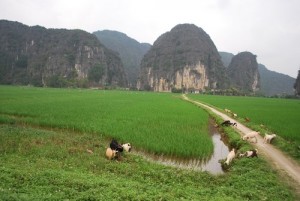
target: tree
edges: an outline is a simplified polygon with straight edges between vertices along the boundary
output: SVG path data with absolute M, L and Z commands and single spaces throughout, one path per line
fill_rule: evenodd
M 101 79 L 104 73 L 104 69 L 102 65 L 98 63 L 99 64 L 97 64 L 90 68 L 89 72 L 88 73 L 88 80 L 91 81 L 96 82 L 98 83 Z
M 298 75 L 296 81 L 294 85 L 295 93 L 296 95 L 300 95 L 300 70 L 298 70 Z

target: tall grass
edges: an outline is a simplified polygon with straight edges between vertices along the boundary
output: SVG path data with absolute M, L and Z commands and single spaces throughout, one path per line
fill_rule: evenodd
M 0 121 L 5 122 L 16 122 L 23 123 L 51 128 L 59 128 L 76 131 L 94 133 L 110 138 L 115 137 L 121 142 L 131 142 L 136 148 L 155 153 L 184 157 L 194 157 L 205 158 L 211 155 L 213 151 L 213 144 L 208 132 L 208 114 L 204 111 L 191 104 L 188 104 L 172 94 L 119 91 L 112 91 L 69 89 L 49 89 L 41 88 L 0 86 Z

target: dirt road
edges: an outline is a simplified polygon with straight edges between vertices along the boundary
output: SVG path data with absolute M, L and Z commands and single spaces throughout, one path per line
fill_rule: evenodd
M 288 182 L 296 188 L 298 194 L 299 192 L 300 194 L 300 167 L 298 163 L 288 156 L 276 148 L 272 145 L 263 143 L 263 137 L 259 136 L 258 136 L 257 140 L 259 141 L 257 143 L 253 143 L 253 146 L 257 148 L 259 152 L 259 154 L 261 154 L 271 163 L 274 168 L 278 170 L 280 174 L 289 178 L 286 178 Z M 191 100 L 185 95 L 183 95 L 183 99 L 187 101 L 191 102 L 197 105 L 210 110 L 225 120 L 230 120 L 231 122 L 235 122 L 237 123 L 237 127 L 235 128 L 241 135 L 242 136 L 249 132 L 253 131 L 240 123 L 234 119 L 219 111 L 209 106 L 199 102 Z

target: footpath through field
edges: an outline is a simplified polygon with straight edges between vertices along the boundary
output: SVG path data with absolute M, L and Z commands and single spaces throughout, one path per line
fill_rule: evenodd
M 257 137 L 258 142 L 252 145 L 257 148 L 259 152 L 259 154 L 263 154 L 268 161 L 278 170 L 285 175 L 289 176 L 291 181 L 292 180 L 293 180 L 292 185 L 293 183 L 296 188 L 299 194 L 300 190 L 300 167 L 297 162 L 270 144 L 267 144 L 263 143 L 263 137 L 258 135 L 258 139 Z M 190 99 L 185 95 L 183 95 L 183 99 L 190 102 L 207 109 L 211 110 L 211 111 L 219 116 L 224 120 L 229 120 L 232 122 L 237 122 L 237 127 L 235 128 L 242 136 L 252 131 L 252 130 L 245 126 L 240 123 L 234 119 L 219 111 L 209 106 L 204 104 L 197 101 L 194 101 Z

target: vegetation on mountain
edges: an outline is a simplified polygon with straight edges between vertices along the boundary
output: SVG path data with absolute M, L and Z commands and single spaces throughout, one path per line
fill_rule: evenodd
M 294 85 L 295 93 L 296 95 L 300 95 L 300 71 L 299 69 L 298 74 L 296 81 Z
M 56 87 L 68 87 L 73 86 L 77 87 L 92 86 L 127 86 L 127 82 L 122 64 L 120 58 L 101 44 L 95 36 L 82 30 L 48 29 L 38 26 L 30 27 L 17 22 L 13 22 L 4 20 L 0 20 L 0 84 L 13 84 Z M 103 73 L 100 79 L 96 81 L 88 79 L 89 70 L 100 65 L 103 67 Z

